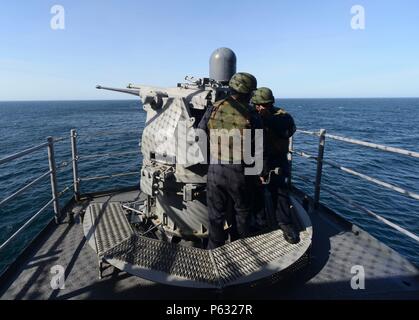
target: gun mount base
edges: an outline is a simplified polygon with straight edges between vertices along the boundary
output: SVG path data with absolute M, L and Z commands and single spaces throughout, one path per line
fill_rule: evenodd
M 281 230 L 275 230 L 264 234 L 235 241 L 213 250 L 208 250 L 181 245 L 151 238 L 143 235 L 130 226 L 125 212 L 120 202 L 98 203 L 90 204 L 86 211 L 83 223 L 84 232 L 90 246 L 97 252 L 99 261 L 104 261 L 120 270 L 136 276 L 156 282 L 169 285 L 198 288 L 208 288 L 219 289 L 238 285 L 251 284 L 267 278 L 277 277 L 283 272 L 302 267 L 308 261 L 307 257 L 311 246 L 312 232 L 312 226 L 307 214 L 300 204 L 292 199 L 297 210 L 300 227 L 300 240 L 298 244 L 292 245 L 285 241 Z

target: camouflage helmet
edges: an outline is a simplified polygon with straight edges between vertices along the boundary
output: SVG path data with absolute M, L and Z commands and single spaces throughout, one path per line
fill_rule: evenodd
M 239 73 L 234 74 L 229 82 L 229 86 L 235 91 L 239 93 L 245 94 L 249 94 L 253 92 L 256 88 L 257 86 L 257 82 L 256 78 L 252 75 L 248 73 L 243 72 L 239 72 Z
M 264 87 L 260 87 L 262 88 L 258 88 L 254 93 L 252 97 L 251 102 L 256 105 L 265 104 L 273 104 L 275 101 L 275 99 L 271 90 L 271 89 Z

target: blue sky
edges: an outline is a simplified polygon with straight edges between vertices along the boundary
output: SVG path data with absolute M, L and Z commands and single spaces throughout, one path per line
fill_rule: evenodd
M 208 58 L 214 49 L 223 46 L 231 47 L 238 55 L 238 70 L 254 73 L 261 86 L 270 86 L 278 98 L 337 97 L 398 97 L 419 96 L 419 0 L 344 0 L 292 1 L 264 0 L 196 1 L 188 0 L 166 1 L 159 0 L 147 1 L 16 0 L 0 3 L 0 100 L 64 100 L 133 98 L 122 94 L 100 91 L 93 88 L 97 84 L 125 87 L 129 82 L 162 86 L 171 86 L 183 80 L 185 75 L 208 76 Z M 366 13 L 366 29 L 354 31 L 351 27 L 351 7 L 358 4 L 364 6 Z M 51 7 L 60 3 L 65 9 L 65 30 L 50 29 Z

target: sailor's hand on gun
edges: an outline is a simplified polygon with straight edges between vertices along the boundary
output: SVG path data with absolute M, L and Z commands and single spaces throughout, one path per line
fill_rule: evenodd
M 270 182 L 272 173 L 273 174 L 277 175 L 281 174 L 281 169 L 282 168 L 278 167 L 274 169 L 269 171 L 267 178 L 266 180 L 265 177 L 261 176 L 260 175 L 260 180 L 263 185 L 268 185 Z

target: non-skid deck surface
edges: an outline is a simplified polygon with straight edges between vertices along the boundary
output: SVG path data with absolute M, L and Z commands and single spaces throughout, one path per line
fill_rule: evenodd
M 309 267 L 292 275 L 289 279 L 270 286 L 260 286 L 252 288 L 228 288 L 221 295 L 213 290 L 203 289 L 188 289 L 157 284 L 110 268 L 105 271 L 103 280 L 98 279 L 97 255 L 87 243 L 85 239 L 78 215 L 73 226 L 65 224 L 52 228 L 39 243 L 25 258 L 14 273 L 0 285 L 0 299 L 188 299 L 244 298 L 259 299 L 319 299 L 408 298 L 419 299 L 419 287 L 418 270 L 396 253 L 361 231 L 358 236 L 323 212 L 310 213 L 314 231 L 311 262 Z M 56 265 L 63 265 L 66 274 L 65 289 L 55 290 L 51 288 L 51 268 Z M 352 276 L 351 269 L 356 264 L 364 267 L 366 277 L 364 290 L 353 290 L 350 285 Z M 138 193 L 125 193 L 96 199 L 95 202 L 138 200 Z

